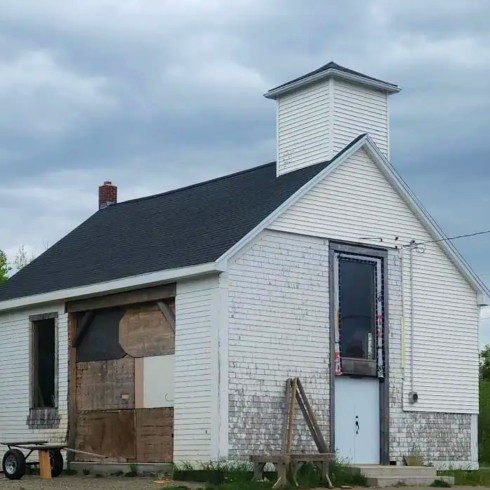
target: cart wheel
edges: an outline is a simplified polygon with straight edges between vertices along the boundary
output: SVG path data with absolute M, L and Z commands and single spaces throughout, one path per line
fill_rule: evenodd
M 5 453 L 2 464 L 4 474 L 8 479 L 15 480 L 22 478 L 26 472 L 26 461 L 24 455 L 20 450 L 16 449 L 10 449 Z
M 51 450 L 50 453 L 50 457 L 51 469 L 52 477 L 58 477 L 62 473 L 64 464 L 62 455 L 60 450 L 56 449 L 57 450 Z

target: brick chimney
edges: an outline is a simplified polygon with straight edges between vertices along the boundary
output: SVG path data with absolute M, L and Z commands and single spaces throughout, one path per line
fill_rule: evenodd
M 117 186 L 113 185 L 111 181 L 105 181 L 103 185 L 99 187 L 99 209 L 102 209 L 112 204 L 117 203 Z

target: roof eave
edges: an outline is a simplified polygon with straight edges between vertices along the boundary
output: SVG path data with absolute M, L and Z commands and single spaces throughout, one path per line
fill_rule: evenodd
M 332 163 L 316 175 L 299 189 L 287 200 L 238 242 L 216 260 L 220 270 L 226 270 L 228 266 L 228 261 L 257 236 L 264 229 L 282 214 L 318 183 L 325 178 L 361 148 L 365 148 L 388 180 L 399 192 L 409 207 L 429 231 L 435 240 L 440 240 L 439 245 L 469 283 L 475 292 L 478 306 L 490 306 L 490 295 L 489 291 L 469 265 L 465 261 L 434 220 L 421 204 L 368 134 L 361 137 L 345 151 L 344 150 L 333 159 Z
M 448 238 L 434 219 L 426 210 L 420 202 L 377 146 L 368 134 L 365 141 L 366 148 L 373 159 L 383 163 L 380 167 L 388 181 L 398 189 L 411 210 L 421 221 L 430 232 L 433 238 L 438 241 L 439 245 L 465 278 L 477 294 L 477 300 L 478 306 L 486 306 L 490 305 L 490 292 L 470 266 L 464 259 Z
M 98 296 L 106 294 L 111 294 L 146 287 L 173 282 L 177 280 L 194 277 L 218 273 L 222 271 L 217 263 L 212 262 L 197 265 L 154 272 L 137 275 L 115 280 L 45 293 L 17 298 L 8 300 L 0 301 L 0 312 L 49 303 Z
M 387 92 L 389 94 L 399 93 L 401 90 L 398 86 L 389 83 L 371 79 L 349 73 L 344 72 L 334 68 L 329 68 L 329 69 L 300 80 L 270 90 L 263 96 L 270 99 L 275 99 L 284 94 L 315 82 L 332 76 L 352 82 L 368 86 L 375 89 Z

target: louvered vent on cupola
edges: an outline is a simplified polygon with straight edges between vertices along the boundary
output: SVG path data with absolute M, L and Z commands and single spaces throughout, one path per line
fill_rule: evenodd
M 330 62 L 321 68 L 273 89 L 266 93 L 265 97 L 277 100 L 277 171 L 279 175 L 331 159 L 349 143 L 360 134 L 368 133 L 383 153 L 389 158 L 389 127 L 388 96 L 401 90 L 397 86 L 362 74 Z

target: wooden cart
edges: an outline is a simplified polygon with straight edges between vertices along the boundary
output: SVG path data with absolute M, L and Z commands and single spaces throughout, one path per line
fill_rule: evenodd
M 12 442 L 0 442 L 0 445 L 8 446 L 8 450 L 5 454 L 2 463 L 2 468 L 5 475 L 8 479 L 14 480 L 22 478 L 26 472 L 27 466 L 39 465 L 41 479 L 48 479 L 59 476 L 63 469 L 63 459 L 61 450 L 66 448 L 66 445 L 58 444 L 49 444 L 48 441 L 40 440 L 36 441 Z M 38 451 L 38 461 L 28 461 L 28 459 L 34 451 Z M 26 455 L 23 451 L 27 451 Z

